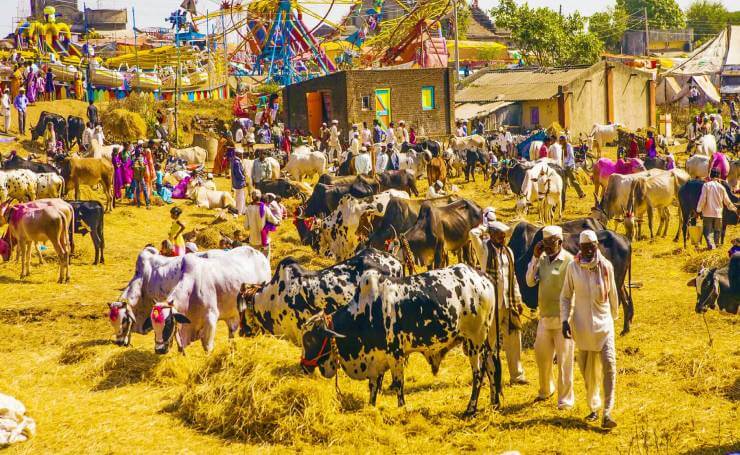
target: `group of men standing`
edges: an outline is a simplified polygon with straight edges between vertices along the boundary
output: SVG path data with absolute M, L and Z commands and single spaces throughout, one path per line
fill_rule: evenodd
M 396 150 L 404 143 L 415 144 L 416 140 L 414 128 L 407 128 L 405 121 L 399 121 L 397 127 L 394 122 L 390 122 L 387 128 L 383 128 L 380 121 L 375 119 L 371 130 L 366 122 L 363 122 L 361 127 L 357 124 L 352 125 L 345 143 L 347 152 L 353 155 L 369 151 L 371 147 L 375 147 Z M 341 133 L 338 120 L 331 120 L 331 126 L 327 126 L 327 123 L 323 123 L 320 129 L 321 143 L 322 150 L 327 154 L 328 162 L 332 163 L 343 158 L 343 149 Z
M 558 226 L 546 226 L 543 230 L 543 240 L 536 245 L 526 273 L 526 284 L 531 287 L 538 286 L 539 319 L 534 347 L 539 374 L 539 391 L 535 401 L 545 401 L 557 392 L 558 410 L 571 409 L 575 403 L 573 366 L 576 359 L 586 386 L 586 400 L 590 411 L 585 420 L 591 422 L 596 421 L 602 405 L 600 388 L 603 384 L 604 400 L 601 427 L 608 429 L 618 426 L 611 415 L 614 404 L 617 374 L 614 323 L 618 316 L 618 302 L 613 265 L 599 251 L 597 234 L 587 229 L 579 235 L 579 253 L 574 257 L 563 248 L 563 230 Z M 521 361 L 521 336 L 523 308 L 514 269 L 514 255 L 505 242 L 511 228 L 492 217 L 484 217 L 484 224 L 489 234 L 487 263 L 480 266 L 491 278 L 496 288 L 502 348 L 506 355 L 511 384 L 528 384 Z M 557 368 L 557 383 L 553 374 L 553 361 Z

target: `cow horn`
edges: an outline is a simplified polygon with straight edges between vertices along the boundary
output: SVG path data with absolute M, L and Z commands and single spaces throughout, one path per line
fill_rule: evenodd
M 391 228 L 393 232 L 393 236 L 395 240 L 396 239 L 398 238 L 398 234 L 394 226 L 391 225 L 390 228 Z
M 337 338 L 346 338 L 346 336 L 338 333 L 328 328 L 324 328 L 324 331 L 336 337 Z
M 299 218 L 303 218 L 304 210 L 303 206 L 301 205 L 299 205 L 296 210 L 296 217 Z

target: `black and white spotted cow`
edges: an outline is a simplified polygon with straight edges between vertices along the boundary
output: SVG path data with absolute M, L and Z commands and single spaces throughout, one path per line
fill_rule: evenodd
M 383 216 L 392 197 L 409 200 L 409 194 L 403 191 L 389 190 L 379 194 L 357 200 L 349 195 L 344 196 L 336 209 L 328 217 L 316 221 L 316 228 L 318 232 L 318 253 L 323 256 L 333 255 L 339 262 L 353 256 L 360 242 L 358 230 L 363 215 L 376 216 Z
M 278 264 L 272 279 L 257 291 L 251 299 L 246 295 L 244 286 L 238 298 L 238 305 L 241 316 L 242 327 L 258 328 L 277 336 L 283 336 L 300 347 L 303 325 L 309 318 L 323 310 L 330 312 L 347 305 L 355 294 L 360 276 L 368 270 L 376 270 L 381 276 L 401 277 L 403 268 L 398 260 L 383 252 L 370 248 L 361 251 L 355 256 L 343 262 L 321 270 L 313 271 L 305 269 L 293 258 L 287 257 Z
M 0 202 L 12 198 L 22 201 L 31 201 L 36 199 L 37 187 L 37 175 L 32 171 L 25 169 L 18 169 L 7 171 L 0 171 Z
M 390 370 L 397 388 L 398 406 L 404 406 L 404 365 L 408 356 L 414 352 L 421 352 L 432 365 L 434 373 L 446 352 L 461 343 L 464 351 L 469 358 L 473 375 L 471 396 L 465 415 L 474 415 L 485 371 L 497 391 L 491 393 L 493 405 L 499 405 L 500 383 L 500 368 L 491 351 L 496 339 L 495 310 L 495 288 L 489 279 L 468 265 L 459 264 L 455 266 L 399 279 L 385 277 L 374 271 L 367 272 L 361 277 L 358 292 L 349 305 L 329 314 L 319 314 L 306 323 L 301 364 L 304 370 L 310 374 L 317 366 L 323 376 L 329 378 L 336 375 L 339 365 L 353 379 L 368 379 L 370 388 L 370 404 L 374 405 L 386 371 Z

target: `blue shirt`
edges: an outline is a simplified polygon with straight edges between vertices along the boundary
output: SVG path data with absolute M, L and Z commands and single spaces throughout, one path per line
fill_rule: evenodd
M 376 125 L 373 130 L 373 143 L 382 143 L 384 140 L 385 133 L 383 129 L 379 126 L 381 125 Z
M 20 94 L 18 95 L 17 95 L 14 101 L 14 105 L 17 110 L 23 112 L 25 112 L 27 108 L 29 102 L 28 99 L 25 94 Z
M 237 157 L 233 157 L 231 160 L 231 171 L 232 189 L 242 189 L 246 187 L 246 179 L 243 168 L 241 164 L 241 160 Z

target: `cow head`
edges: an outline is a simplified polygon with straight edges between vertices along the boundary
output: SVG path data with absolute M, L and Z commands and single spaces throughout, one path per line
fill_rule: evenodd
M 0 254 L 2 257 L 4 262 L 6 262 L 10 260 L 11 252 L 11 247 L 10 242 L 3 238 L 4 239 L 0 239 Z
M 687 286 L 696 287 L 697 299 L 695 310 L 698 313 L 705 313 L 710 308 L 714 309 L 719 293 L 719 284 L 715 273 L 717 268 L 706 268 L 702 265 L 696 277 L 687 282 Z
M 130 346 L 132 328 L 136 320 L 134 314 L 133 310 L 127 302 L 113 302 L 109 304 L 108 317 L 113 328 L 116 339 L 115 342 L 118 346 Z
M 623 218 L 615 218 L 615 221 L 624 223 L 627 238 L 631 240 L 634 238 L 636 227 L 638 221 L 636 217 L 634 212 L 630 211 L 626 211 Z
M 153 307 L 149 316 L 144 322 L 144 330 L 153 329 L 155 334 L 155 353 L 160 354 L 166 354 L 169 350 L 175 338 L 178 324 L 186 324 L 191 322 L 185 315 L 178 313 L 171 304 L 157 304 Z
M 303 353 L 300 363 L 302 368 L 305 373 L 312 373 L 318 367 L 322 375 L 328 379 L 336 375 L 338 366 L 338 353 L 336 347 L 336 338 L 345 338 L 345 336 L 334 331 L 332 316 L 320 312 L 307 320 L 303 327 L 304 331 L 302 339 Z

